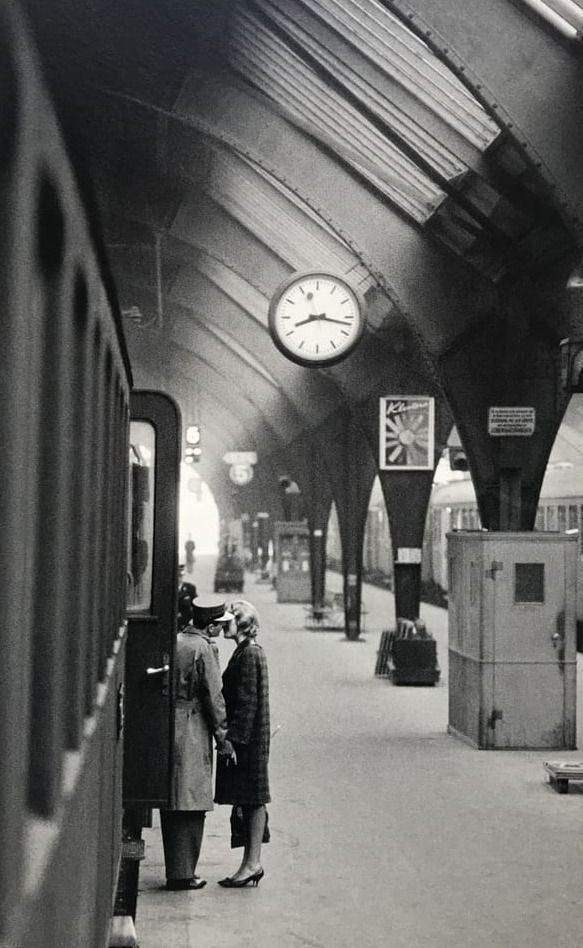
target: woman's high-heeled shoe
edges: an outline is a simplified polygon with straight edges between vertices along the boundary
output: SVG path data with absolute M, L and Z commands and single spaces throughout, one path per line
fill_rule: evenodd
M 226 888 L 239 888 L 244 887 L 250 883 L 256 887 L 264 876 L 264 870 L 261 868 L 248 877 L 241 879 L 234 879 L 229 877 L 219 880 L 218 884 Z

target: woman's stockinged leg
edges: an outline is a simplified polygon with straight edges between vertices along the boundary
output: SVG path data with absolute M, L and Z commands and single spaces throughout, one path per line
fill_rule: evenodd
M 245 826 L 245 844 L 242 862 L 233 879 L 238 880 L 254 874 L 261 866 L 261 848 L 265 826 L 266 816 L 265 806 L 263 804 L 258 806 L 243 806 L 242 809 Z

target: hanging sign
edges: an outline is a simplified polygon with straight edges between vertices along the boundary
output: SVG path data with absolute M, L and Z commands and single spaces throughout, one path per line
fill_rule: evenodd
M 231 466 L 229 470 L 229 476 L 232 482 L 240 486 L 246 486 L 253 478 L 253 467 L 249 464 L 242 464 L 238 463 Z
M 257 463 L 257 453 L 250 451 L 229 451 L 223 457 L 223 461 L 229 465 L 253 465 Z
M 434 398 L 427 396 L 416 396 L 407 395 L 381 397 L 379 417 L 380 425 L 379 466 L 380 470 L 432 470 L 434 465 Z
M 514 436 L 523 437 L 532 436 L 535 430 L 535 421 L 536 413 L 534 407 L 526 406 L 490 406 L 488 412 L 488 435 L 496 437 Z

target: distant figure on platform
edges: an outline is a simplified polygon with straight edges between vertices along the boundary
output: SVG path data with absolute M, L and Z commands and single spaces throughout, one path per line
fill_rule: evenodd
M 237 646 L 223 675 L 223 692 L 226 704 L 228 725 L 227 736 L 235 751 L 236 759 L 220 757 L 217 762 L 215 803 L 233 805 L 231 820 L 232 832 L 231 846 L 243 845 L 244 849 L 241 865 L 233 875 L 220 880 L 219 884 L 227 888 L 239 888 L 251 883 L 256 886 L 265 874 L 261 865 L 261 844 L 268 841 L 266 802 L 270 802 L 268 767 L 270 736 L 269 692 L 267 663 L 263 649 L 256 641 L 259 626 L 258 615 L 254 606 L 243 600 L 236 600 L 229 607 L 235 618 L 224 630 L 224 637 L 236 640 Z M 235 831 L 240 820 L 242 837 L 240 842 L 235 839 Z
M 191 534 L 189 534 L 185 546 L 186 566 L 187 572 L 191 573 L 195 562 L 195 558 L 194 554 L 195 548 L 195 541 L 192 539 Z
M 207 882 L 195 874 L 202 842 L 206 812 L 213 809 L 212 787 L 213 741 L 214 736 L 219 754 L 230 758 L 234 756 L 232 746 L 226 738 L 227 723 L 219 665 L 210 637 L 233 619 L 233 614 L 225 610 L 225 603 L 216 597 L 199 598 L 191 604 L 191 620 L 177 636 L 175 675 L 176 698 L 173 772 L 170 809 L 160 811 L 166 873 L 166 887 L 171 890 L 201 889 Z

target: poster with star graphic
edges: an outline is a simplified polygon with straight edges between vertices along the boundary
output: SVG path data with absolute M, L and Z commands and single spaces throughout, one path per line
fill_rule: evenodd
M 434 463 L 434 397 L 405 395 L 380 397 L 380 437 L 379 466 L 381 470 L 432 470 Z

